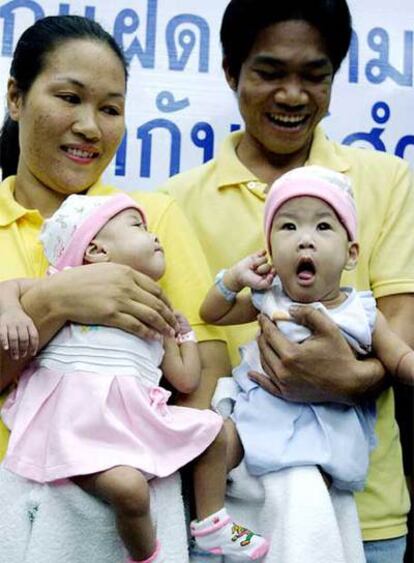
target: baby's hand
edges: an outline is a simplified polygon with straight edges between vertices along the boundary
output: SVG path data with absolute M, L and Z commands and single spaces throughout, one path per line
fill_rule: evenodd
M 182 335 L 188 333 L 192 331 L 192 328 L 186 317 L 178 311 L 174 311 L 174 313 L 178 326 L 177 334 L 181 334 Z
M 183 344 L 187 342 L 192 342 L 196 343 L 197 339 L 195 334 L 190 324 L 184 315 L 176 311 L 174 313 L 178 325 L 178 329 L 175 340 L 179 345 Z
M 34 356 L 37 351 L 39 343 L 39 337 L 38 332 L 33 322 L 27 314 L 20 308 L 11 308 L 0 314 L 0 343 L 3 349 L 9 352 L 11 357 L 16 360 L 27 355 L 29 353 Z
M 267 254 L 265 250 L 261 250 L 243 259 L 233 266 L 229 271 L 229 275 L 231 275 L 240 289 L 247 287 L 258 290 L 268 289 L 271 285 L 276 274 L 275 270 L 268 260 Z

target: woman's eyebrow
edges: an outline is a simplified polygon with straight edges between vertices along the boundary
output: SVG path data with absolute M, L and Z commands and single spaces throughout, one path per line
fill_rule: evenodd
M 55 80 L 58 82 L 65 82 L 82 89 L 86 89 L 87 87 L 88 86 L 79 80 L 72 77 L 68 77 L 62 76 L 63 77 L 59 77 Z M 125 98 L 125 94 L 121 92 L 110 92 L 106 94 L 109 97 L 119 97 L 123 99 Z

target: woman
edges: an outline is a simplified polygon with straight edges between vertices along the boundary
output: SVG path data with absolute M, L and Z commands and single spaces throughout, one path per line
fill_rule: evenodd
M 204 384 L 188 402 L 206 407 L 218 376 L 223 375 L 227 365 L 225 346 L 219 331 L 205 327 L 197 313 L 200 302 L 207 289 L 207 271 L 201 251 L 186 221 L 172 200 L 158 194 L 139 193 L 139 201 L 146 210 L 150 229 L 158 234 L 164 245 L 168 267 L 160 287 L 150 278 L 127 267 L 114 264 L 98 264 L 67 270 L 49 277 L 44 277 L 47 263 L 37 238 L 43 221 L 55 211 L 67 196 L 74 193 L 103 195 L 115 192 L 113 187 L 101 184 L 100 177 L 113 157 L 125 131 L 124 113 L 127 71 L 122 53 L 113 38 L 93 21 L 77 16 L 56 16 L 40 20 L 24 32 L 15 49 L 7 91 L 8 110 L 0 141 L 0 163 L 4 174 L 0 192 L 0 280 L 20 277 L 43 278 L 23 297 L 22 304 L 38 329 L 42 347 L 67 321 L 114 326 L 142 337 L 155 337 L 157 333 L 169 334 L 175 327 L 175 318 L 164 290 L 174 306 L 185 314 L 196 331 L 200 344 Z M 1 351 L 0 360 L 0 389 L 4 391 L 28 361 L 27 357 L 16 361 Z M 8 435 L 2 426 L 0 440 L 0 452 L 4 451 Z

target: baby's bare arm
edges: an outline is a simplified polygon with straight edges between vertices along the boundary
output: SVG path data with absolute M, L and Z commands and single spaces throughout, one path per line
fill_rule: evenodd
M 0 314 L 11 308 L 18 308 L 22 309 L 20 302 L 21 298 L 27 290 L 31 288 L 36 282 L 36 280 L 20 278 L 9 280 L 0 283 Z
M 201 372 L 201 363 L 197 343 L 192 341 L 184 342 L 180 344 L 172 337 L 164 337 L 164 346 L 165 352 L 161 368 L 165 377 L 173 387 L 182 393 L 187 394 L 193 393 L 200 384 Z
M 203 320 L 209 323 L 219 325 L 229 325 L 246 323 L 254 321 L 257 316 L 257 311 L 252 303 L 250 294 L 237 295 L 234 301 L 227 301 L 216 285 L 213 285 L 205 298 L 200 310 L 200 315 Z M 260 290 L 268 289 L 271 285 L 275 274 L 274 270 L 269 263 L 266 255 L 266 251 L 262 250 L 255 253 L 239 261 L 225 272 L 222 281 L 225 287 L 236 294 L 238 294 L 246 287 L 253 289 Z
M 191 394 L 197 389 L 200 383 L 201 375 L 201 362 L 195 335 L 191 326 L 185 316 L 176 311 L 174 313 L 178 329 L 176 337 L 164 337 L 164 346 L 165 352 L 162 364 L 162 368 L 164 376 L 175 389 L 184 394 Z
M 242 324 L 254 321 L 256 319 L 258 312 L 253 305 L 249 294 L 238 295 L 234 302 L 227 301 L 215 286 L 212 286 L 207 294 L 200 310 L 200 317 L 207 323 L 221 326 L 225 326 L 238 324 Z
M 397 378 L 402 382 L 414 385 L 414 352 L 406 342 L 405 342 L 393 331 L 382 313 L 378 310 L 376 324 L 373 336 L 373 348 L 378 358 L 384 366 L 389 374 Z
M 32 320 L 24 311 L 21 305 L 20 300 L 26 292 L 32 288 L 37 282 L 35 279 L 20 279 L 8 280 L 0 284 L 0 343 L 4 351 L 8 351 L 13 359 L 17 361 L 20 357 L 24 358 L 29 353 L 34 356 L 37 351 L 39 343 L 39 335 L 37 329 Z

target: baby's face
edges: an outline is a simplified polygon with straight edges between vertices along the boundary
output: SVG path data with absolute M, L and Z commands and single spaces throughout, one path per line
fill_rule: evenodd
M 346 231 L 331 207 L 319 199 L 312 197 L 298 197 L 287 201 L 276 213 L 273 221 L 271 235 L 272 260 L 286 292 L 292 300 L 303 303 L 318 301 L 334 307 L 340 298 L 340 278 L 345 267 L 351 269 L 356 263 L 358 252 L 358 244 L 349 242 Z
M 112 218 L 101 230 L 97 236 L 105 247 L 108 253 L 108 258 L 110 262 L 126 265 L 153 278 L 151 279 L 157 280 L 164 274 L 165 268 L 165 261 L 163 249 L 156 236 L 147 230 L 140 214 L 136 209 L 131 208 L 122 211 Z

